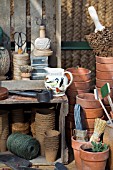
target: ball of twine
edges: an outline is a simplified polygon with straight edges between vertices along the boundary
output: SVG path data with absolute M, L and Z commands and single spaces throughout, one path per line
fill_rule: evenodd
M 9 151 L 15 154 L 20 157 L 25 159 L 30 160 L 37 157 L 38 155 L 40 146 L 38 141 L 36 139 L 29 135 L 18 133 L 13 133 L 8 137 L 7 142 L 7 147 Z

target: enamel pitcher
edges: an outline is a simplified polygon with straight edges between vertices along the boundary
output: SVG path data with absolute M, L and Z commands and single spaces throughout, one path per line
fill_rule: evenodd
M 48 90 L 49 89 L 53 90 L 53 95 L 56 96 L 61 96 L 65 95 L 65 93 L 66 89 L 70 86 L 73 80 L 73 78 L 72 73 L 71 73 L 68 71 L 64 71 L 64 69 L 60 68 L 53 68 L 47 67 L 44 69 L 48 72 L 47 73 L 45 80 L 45 86 Z

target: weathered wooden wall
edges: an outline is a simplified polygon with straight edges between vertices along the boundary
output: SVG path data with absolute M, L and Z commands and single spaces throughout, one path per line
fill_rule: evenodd
M 39 25 L 41 24 L 41 20 L 42 20 L 46 27 L 46 37 L 50 38 L 51 40 L 51 48 L 53 51 L 53 56 L 50 56 L 49 59 L 50 59 L 49 62 L 50 66 L 54 67 L 57 66 L 56 51 L 57 42 L 56 37 L 56 21 L 57 13 L 56 11 L 57 5 L 55 0 L 9 0 L 3 0 L 5 1 L 0 0 L 0 26 L 1 26 L 3 30 L 9 38 L 8 41 L 9 41 L 7 46 L 7 43 L 4 39 L 4 45 L 8 47 L 9 49 L 14 47 L 14 32 L 23 32 L 26 34 L 27 40 L 27 47 L 30 47 L 31 42 L 34 43 L 34 41 L 38 36 L 39 38 Z

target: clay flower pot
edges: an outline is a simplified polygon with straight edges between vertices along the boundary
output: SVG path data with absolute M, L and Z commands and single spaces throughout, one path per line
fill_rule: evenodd
M 82 170 L 82 164 L 80 156 L 80 147 L 81 145 L 86 143 L 87 142 L 77 141 L 72 135 L 71 142 L 72 142 L 72 146 L 74 154 L 75 164 L 77 168 L 77 170 Z
M 110 72 L 106 71 L 100 71 L 96 70 L 96 77 L 97 79 L 106 80 L 107 81 L 108 80 L 112 80 L 113 75 L 113 71 L 108 71 Z
M 109 156 L 109 147 L 106 151 L 100 152 L 91 152 L 84 150 L 86 149 L 90 149 L 91 147 L 91 143 L 87 142 L 87 143 L 80 146 L 80 157 L 82 161 L 82 170 L 96 170 L 94 169 L 99 170 L 105 170 L 107 160 Z
M 100 87 L 104 86 L 105 83 L 106 85 L 107 81 L 110 85 L 110 88 L 112 88 L 112 83 L 113 85 L 112 80 L 108 80 L 98 79 L 96 77 L 96 85 L 98 88 L 102 88 Z
M 29 80 L 31 75 L 31 73 L 21 73 L 21 76 L 22 80 Z
M 81 107 L 85 108 L 89 109 L 87 108 L 91 109 L 96 108 L 100 108 L 101 106 L 98 100 L 95 100 L 94 94 L 92 93 L 81 93 L 83 94 L 78 94 L 76 97 L 76 103 L 81 105 Z
M 75 68 L 71 67 L 73 68 L 68 68 L 67 71 L 70 71 L 72 73 L 73 77 L 73 81 L 79 82 L 77 81 L 82 82 L 83 82 L 87 81 L 91 79 L 91 71 L 85 68 L 79 67 L 80 68 Z
M 101 71 L 109 71 L 107 72 L 113 71 L 113 64 L 109 63 L 110 64 L 101 63 L 97 63 L 96 61 L 96 70 Z
M 113 64 L 113 57 L 106 57 L 96 56 L 96 62 L 100 63 Z
M 85 82 L 76 82 L 76 81 L 72 83 L 69 87 L 69 89 L 73 90 L 77 89 L 75 90 L 86 90 L 90 89 L 90 87 L 91 81 L 89 80 Z
M 88 109 L 83 108 L 83 113 L 82 113 L 84 118 L 87 119 L 93 119 L 102 117 L 104 114 L 103 108 L 101 106 L 100 108 Z

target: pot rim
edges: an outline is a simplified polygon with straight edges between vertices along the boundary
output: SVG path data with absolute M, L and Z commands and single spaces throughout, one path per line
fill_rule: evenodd
M 93 98 L 94 94 L 92 93 L 82 93 L 80 94 L 79 94 L 75 97 L 78 99 L 84 101 L 89 101 L 93 102 L 96 101 L 94 97 L 94 99 L 82 98 L 81 99 L 82 95 L 84 96 L 85 95 L 89 95 L 90 97 L 90 94 Z
M 81 70 L 85 70 L 86 72 L 87 73 L 83 73 L 79 74 L 81 73 L 71 72 L 73 75 L 79 76 L 92 74 L 91 73 L 91 70 L 81 67 L 77 68 L 73 67 L 69 67 L 71 68 L 66 69 L 67 71 L 71 71 L 72 69 L 79 70 L 77 69 Z M 69 69 L 70 70 L 68 70 L 68 69 Z

